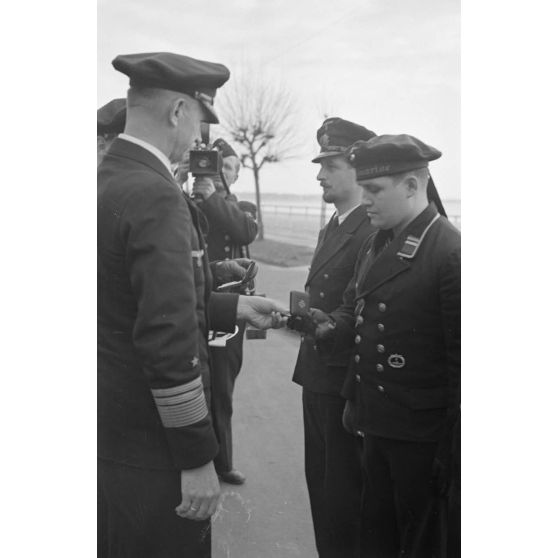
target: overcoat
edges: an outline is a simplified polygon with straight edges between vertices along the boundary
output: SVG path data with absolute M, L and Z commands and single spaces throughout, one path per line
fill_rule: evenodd
M 336 326 L 336 339 L 332 346 L 335 351 L 352 347 L 353 352 L 343 394 L 356 404 L 356 426 L 360 432 L 388 438 L 415 441 L 438 441 L 445 431 L 448 415 L 454 416 L 460 400 L 460 233 L 431 203 L 406 229 L 386 246 L 386 231 L 380 231 L 366 242 L 358 258 L 353 279 L 345 292 L 343 306 L 332 313 Z
M 206 238 L 210 261 L 247 257 L 242 248 L 255 240 L 258 230 L 257 223 L 254 216 L 248 212 L 242 210 L 234 194 L 228 194 L 224 197 L 217 192 L 198 204 L 198 208 L 202 211 L 209 222 L 209 228 Z
M 316 308 L 328 313 L 337 308 L 342 300 L 343 293 L 352 277 L 357 256 L 363 243 L 374 230 L 363 207 L 358 205 L 340 225 L 333 229 L 330 223 L 320 231 L 316 248 L 304 289 L 309 293 L 311 307 Z M 301 343 L 293 377 L 294 382 L 313 392 L 339 395 L 342 387 L 351 352 L 350 347 L 345 347 L 338 352 L 325 355 L 317 351 L 316 342 L 312 336 L 302 336 Z
M 203 393 L 201 374 L 208 366 L 207 330 L 209 326 L 225 331 L 234 331 L 237 295 L 211 293 L 212 280 L 195 206 L 184 197 L 164 164 L 148 150 L 123 139 L 116 139 L 98 169 L 98 451 L 101 458 L 126 465 L 151 469 L 176 470 L 196 468 L 211 461 L 217 452 L 217 445 Z

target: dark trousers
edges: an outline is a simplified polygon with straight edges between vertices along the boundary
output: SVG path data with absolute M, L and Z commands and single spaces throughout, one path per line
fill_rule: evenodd
M 388 439 L 366 434 L 364 438 L 363 459 L 365 474 L 365 486 L 363 502 L 363 541 L 362 558 L 395 558 L 409 555 L 418 528 L 432 498 L 432 488 L 431 481 L 433 460 L 436 453 L 437 442 L 416 442 Z M 430 558 L 432 554 L 427 551 L 417 554 L 413 552 L 414 557 L 424 556 Z
M 232 404 L 234 385 L 242 365 L 244 327 L 239 327 L 239 332 L 231 339 L 227 341 L 226 347 L 211 347 L 211 408 L 213 424 L 219 445 L 219 452 L 214 461 L 215 467 L 218 473 L 227 472 L 233 469 L 232 426 L 233 402 Z
M 359 556 L 360 504 L 362 485 L 358 439 L 344 430 L 342 424 L 342 416 L 345 400 L 339 396 L 313 393 L 303 388 L 303 404 L 305 447 L 305 470 L 317 548 L 320 558 L 351 558 Z
M 179 471 L 166 471 L 148 470 L 131 467 L 98 459 L 98 550 L 97 557 L 108 558 L 211 558 L 211 529 L 209 520 L 199 522 L 181 518 L 175 514 L 175 507 L 181 502 L 180 475 Z

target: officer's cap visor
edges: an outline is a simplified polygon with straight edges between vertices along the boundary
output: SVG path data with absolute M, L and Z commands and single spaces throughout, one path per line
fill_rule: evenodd
M 346 156 L 346 153 L 343 151 L 331 151 L 327 152 L 322 152 L 312 159 L 311 162 L 315 163 L 319 163 L 322 159 L 329 158 L 339 156 Z

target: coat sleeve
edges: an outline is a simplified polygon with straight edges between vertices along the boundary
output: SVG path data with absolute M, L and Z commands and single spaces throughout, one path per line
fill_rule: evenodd
M 235 330 L 238 301 L 239 295 L 235 293 L 219 293 L 213 292 L 209 299 L 208 312 L 210 329 L 218 331 L 231 332 Z
M 457 247 L 449 255 L 441 269 L 440 282 L 440 301 L 448 367 L 449 407 L 449 413 L 454 415 L 460 407 L 461 349 L 461 337 L 460 322 L 461 316 L 460 251 Z
M 251 214 L 240 209 L 238 202 L 231 199 L 226 199 L 217 193 L 213 193 L 210 197 L 199 204 L 199 207 L 203 212 L 210 223 L 218 223 L 220 229 L 230 236 L 232 241 L 237 244 L 243 245 L 247 245 L 255 240 L 258 231 L 257 222 Z
M 121 221 L 125 241 L 126 263 L 137 306 L 137 314 L 133 330 L 133 342 L 141 360 L 141 364 L 167 437 L 170 452 L 177 469 L 189 469 L 198 467 L 212 460 L 218 448 L 205 401 L 200 373 L 198 340 L 197 299 L 194 274 L 192 255 L 191 237 L 193 228 L 189 209 L 179 193 L 165 184 L 156 184 L 138 191 L 125 207 Z

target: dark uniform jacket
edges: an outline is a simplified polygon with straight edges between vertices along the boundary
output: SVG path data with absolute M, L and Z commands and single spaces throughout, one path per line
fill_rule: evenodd
M 342 224 L 332 229 L 330 223 L 320 231 L 316 248 L 305 287 L 310 297 L 310 306 L 329 313 L 341 305 L 343 293 L 352 277 L 357 256 L 363 243 L 374 230 L 363 207 L 359 206 L 350 213 Z M 302 338 L 298 357 L 292 380 L 312 392 L 339 395 L 342 387 L 351 353 L 350 347 L 346 347 L 338 352 L 329 353 L 317 352 L 316 341 L 312 336 L 307 335 Z
M 357 263 L 354 277 L 344 296 L 344 305 L 332 314 L 337 324 L 336 347 L 354 346 L 354 351 L 343 394 L 356 403 L 356 427 L 363 432 L 388 438 L 418 441 L 436 441 L 443 435 L 447 417 L 459 407 L 460 363 L 460 232 L 430 204 L 403 232 L 382 250 L 386 234 L 381 230 L 364 245 Z
M 201 373 L 208 365 L 207 330 L 209 325 L 225 331 L 234 330 L 237 295 L 211 294 L 211 277 L 195 206 L 186 200 L 161 161 L 142 147 L 121 139 L 116 139 L 98 169 L 98 449 L 101 458 L 140 467 L 159 469 L 186 469 L 198 467 L 210 461 L 218 451 L 203 393 Z
M 242 210 L 239 206 L 236 196 L 229 194 L 224 197 L 217 192 L 198 204 L 199 209 L 204 213 L 210 225 L 206 238 L 210 261 L 247 257 L 243 252 L 243 247 L 251 243 L 256 237 L 258 229 L 256 220 L 250 213 Z

